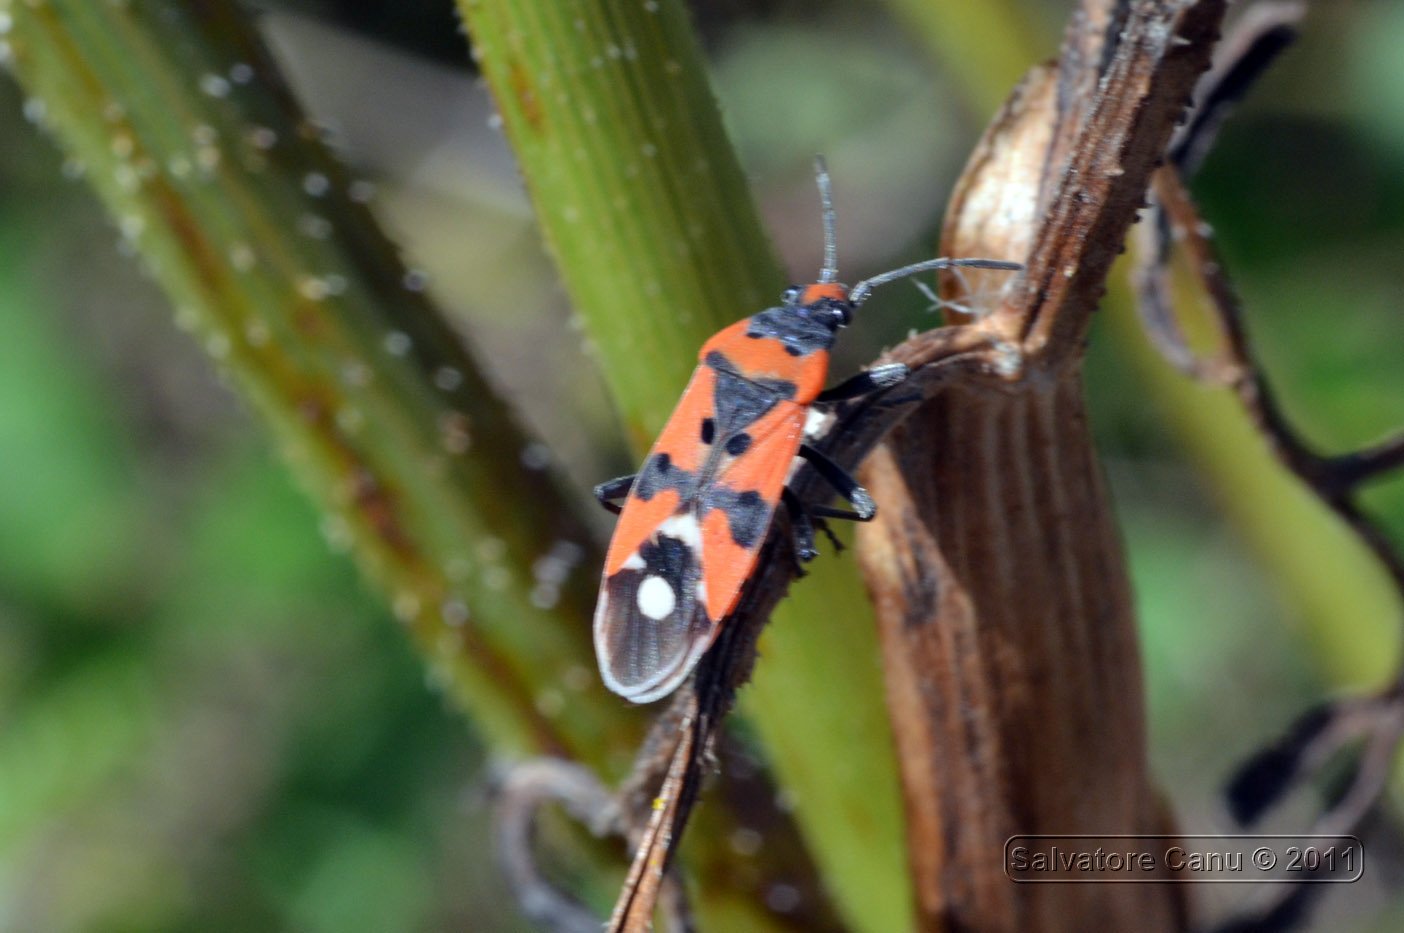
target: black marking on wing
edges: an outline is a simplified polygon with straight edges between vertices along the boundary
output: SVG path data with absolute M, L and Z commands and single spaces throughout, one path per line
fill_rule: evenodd
M 678 492 L 680 501 L 685 502 L 695 497 L 698 479 L 695 473 L 682 469 L 673 464 L 671 457 L 665 452 L 659 452 L 649 459 L 639 473 L 631 490 L 632 494 L 645 501 L 651 500 L 659 491 L 672 488 Z
M 756 490 L 746 490 L 738 492 L 724 485 L 716 484 L 707 489 L 703 496 L 703 510 L 722 509 L 727 514 L 729 531 L 734 542 L 739 546 L 748 550 L 757 545 L 768 528 L 772 509 L 762 498 Z
M 746 336 L 757 339 L 773 339 L 782 343 L 789 354 L 796 357 L 808 355 L 816 351 L 829 349 L 835 341 L 835 329 L 826 321 L 834 319 L 825 302 L 819 302 L 826 313 L 821 317 L 810 315 L 811 306 L 802 305 L 771 308 L 753 315 L 749 320 Z
M 730 436 L 725 442 L 724 447 L 727 454 L 733 457 L 738 457 L 745 453 L 750 447 L 752 443 L 752 438 L 750 434 L 743 431 Z

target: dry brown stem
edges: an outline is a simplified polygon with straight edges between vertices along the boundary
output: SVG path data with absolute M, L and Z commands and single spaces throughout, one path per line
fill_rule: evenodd
M 961 326 L 987 334 L 999 352 L 991 367 L 1000 378 L 948 383 L 900 425 L 870 459 L 863 478 L 885 510 L 860 536 L 864 571 L 877 604 L 887 666 L 889 701 L 903 777 L 920 928 L 1000 930 L 1184 929 L 1188 916 L 1180 885 L 1014 885 L 1004 873 L 1005 842 L 1012 835 L 1030 833 L 1162 833 L 1174 830 L 1147 773 L 1141 681 L 1134 620 L 1121 547 L 1088 433 L 1079 371 L 1090 314 L 1198 75 L 1205 69 L 1223 11 L 1222 2 L 1083 4 L 1070 25 L 1059 64 L 1031 72 L 979 146 L 951 204 L 942 253 L 1026 258 L 1027 270 L 992 314 Z M 892 354 L 906 360 L 914 349 L 904 345 Z

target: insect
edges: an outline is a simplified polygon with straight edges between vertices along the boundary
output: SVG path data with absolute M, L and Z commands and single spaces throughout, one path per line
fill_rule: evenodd
M 786 289 L 780 303 L 721 330 L 701 347 L 697 367 L 676 408 L 638 472 L 600 484 L 594 491 L 603 506 L 620 516 L 607 553 L 593 628 L 602 680 L 612 691 L 636 703 L 652 702 L 676 690 L 715 639 L 754 569 L 777 506 L 784 502 L 794 521 L 796 553 L 803 561 L 814 558 L 814 524 L 828 517 L 868 522 L 877 512 L 871 496 L 841 467 L 805 441 L 807 419 L 814 405 L 854 398 L 891 388 L 907 378 L 904 364 L 876 366 L 826 390 L 830 350 L 838 333 L 877 286 L 923 272 L 952 266 L 1017 271 L 1017 263 L 982 259 L 934 259 L 916 263 L 846 286 L 837 281 L 836 225 L 828 173 L 822 160 L 815 160 L 824 234 L 824 262 L 817 283 Z M 802 504 L 785 485 L 798 459 L 811 465 L 852 509 Z

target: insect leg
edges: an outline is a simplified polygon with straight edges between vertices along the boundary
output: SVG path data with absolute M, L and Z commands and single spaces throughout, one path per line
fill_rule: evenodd
M 808 509 L 788 487 L 782 487 L 781 498 L 790 516 L 793 535 L 794 552 L 800 564 L 814 559 L 819 554 L 814 546 L 815 542 L 814 534 L 815 526 Z M 799 575 L 804 576 L 802 568 Z
M 622 506 L 615 501 L 627 496 L 637 477 L 637 474 L 629 474 L 602 483 L 594 487 L 594 495 L 604 508 L 614 514 L 621 514 Z
M 814 401 L 821 402 L 831 402 L 851 399 L 894 386 L 905 380 L 909 372 L 908 366 L 899 363 L 878 366 L 861 372 L 839 384 L 820 393 Z
M 819 474 L 846 500 L 854 507 L 851 511 L 822 506 L 810 506 L 808 510 L 812 516 L 835 518 L 859 521 L 870 521 L 876 514 L 876 506 L 870 494 L 850 475 L 841 467 L 820 451 L 806 444 L 801 444 L 797 453 L 812 465 Z

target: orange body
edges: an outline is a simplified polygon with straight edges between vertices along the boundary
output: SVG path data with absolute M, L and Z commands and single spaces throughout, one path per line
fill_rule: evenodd
M 602 672 L 610 688 L 641 703 L 674 690 L 716 636 L 752 573 L 801 442 L 809 408 L 825 386 L 834 327 L 818 311 L 845 300 L 846 290 L 838 284 L 819 284 L 800 291 L 782 308 L 771 309 L 723 329 L 701 347 L 698 365 L 678 405 L 648 455 L 626 501 L 608 550 L 594 632 Z

